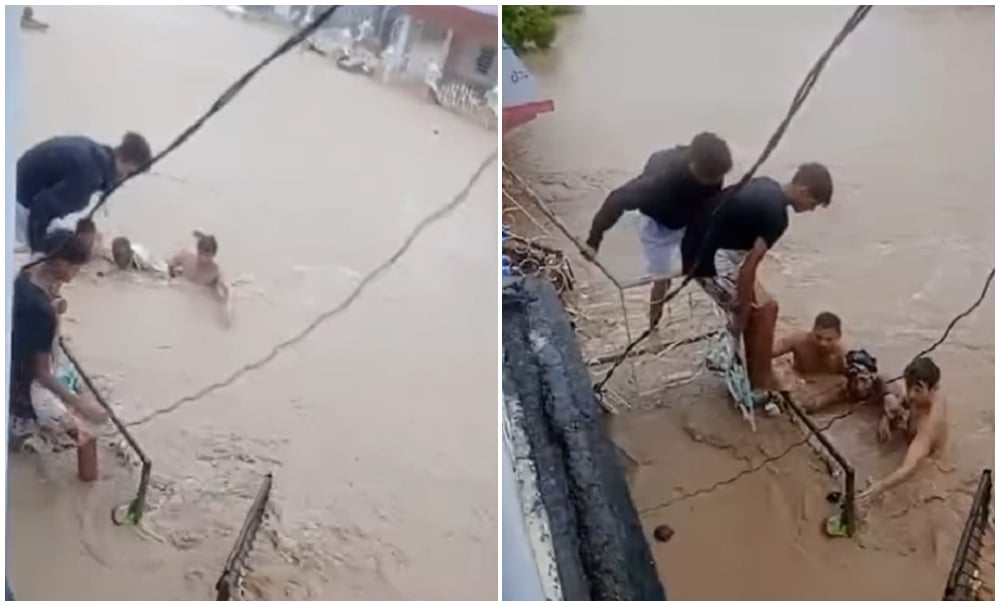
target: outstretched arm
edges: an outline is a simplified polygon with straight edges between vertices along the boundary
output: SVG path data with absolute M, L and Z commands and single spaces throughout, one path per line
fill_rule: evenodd
M 594 217 L 588 238 L 586 243 L 596 252 L 599 248 L 605 232 L 612 228 L 624 213 L 629 210 L 637 210 L 643 201 L 655 197 L 659 189 L 655 179 L 651 177 L 642 176 L 634 179 L 610 193 Z
M 773 347 L 772 356 L 774 358 L 782 357 L 792 352 L 794 347 L 798 340 L 798 334 L 784 337 L 778 340 Z
M 931 441 L 929 432 L 921 430 L 910 444 L 901 466 L 885 478 L 872 484 L 868 490 L 857 496 L 859 501 L 868 500 L 897 485 L 911 476 L 917 468 L 918 464 L 929 456 L 931 451 Z

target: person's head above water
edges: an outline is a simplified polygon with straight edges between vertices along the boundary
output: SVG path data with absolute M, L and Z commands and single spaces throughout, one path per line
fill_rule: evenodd
M 831 351 L 838 343 L 842 335 L 841 322 L 840 318 L 836 314 L 825 311 L 820 313 L 816 316 L 810 336 L 818 347 L 824 351 Z
M 67 230 L 62 230 L 57 232 L 50 233 L 45 240 L 45 246 L 46 256 L 42 266 L 59 282 L 68 282 L 76 276 L 80 269 L 89 259 L 89 250 L 81 239 L 74 233 Z
M 732 168 L 732 157 L 727 143 L 715 134 L 710 132 L 702 132 L 694 137 L 689 146 L 689 169 L 696 180 L 704 184 L 721 184 L 725 176 Z
M 917 404 L 930 404 L 940 384 L 941 372 L 939 368 L 930 357 L 925 356 L 914 359 L 905 369 L 903 375 L 907 391 L 907 399 L 911 402 Z
M 877 359 L 865 350 L 854 350 L 847 352 L 845 358 L 845 372 L 847 380 L 847 391 L 854 399 L 861 400 L 868 399 L 876 389 L 880 387 Z
M 133 263 L 134 255 L 132 247 L 128 238 L 124 237 L 117 237 L 112 241 L 111 248 L 112 258 L 115 266 L 121 269 L 127 269 L 131 267 Z
M 97 233 L 96 225 L 92 219 L 84 217 L 77 221 L 75 232 L 77 236 L 84 244 L 88 252 L 92 252 L 93 248 L 96 243 Z
M 833 190 L 832 178 L 828 170 L 824 165 L 817 163 L 806 163 L 799 166 L 786 190 L 790 198 L 792 209 L 799 213 L 811 211 L 819 207 L 828 207 L 831 201 Z
M 127 132 L 118 146 L 114 148 L 115 165 L 119 180 L 123 179 L 137 172 L 150 161 L 152 155 L 150 146 L 143 136 L 134 132 Z
M 206 234 L 196 230 L 193 234 L 196 240 L 196 248 L 199 258 L 209 260 L 214 258 L 218 251 L 218 246 L 217 241 L 214 235 Z

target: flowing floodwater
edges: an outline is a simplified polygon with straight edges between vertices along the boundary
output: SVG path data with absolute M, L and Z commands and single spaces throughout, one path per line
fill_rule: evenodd
M 835 192 L 831 208 L 794 219 L 763 279 L 780 301 L 783 326 L 807 327 L 817 312 L 829 309 L 843 317 L 848 343 L 874 351 L 887 373 L 898 374 L 909 358 L 937 338 L 953 316 L 973 303 L 994 263 L 994 11 L 992 7 L 879 7 L 833 56 L 812 95 L 761 173 L 784 181 L 804 161 L 826 162 L 834 176 Z M 556 49 L 528 59 L 543 95 L 554 100 L 557 109 L 505 139 L 505 157 L 581 236 L 606 193 L 638 172 L 651 151 L 686 141 L 699 130 L 715 130 L 728 140 L 736 158 L 735 176 L 752 162 L 784 114 L 801 79 L 850 14 L 851 7 L 628 8 L 588 7 L 581 15 L 563 18 Z M 954 330 L 948 342 L 935 352 L 950 403 L 952 446 L 948 462 L 870 510 L 858 545 L 819 538 L 817 529 L 826 507 L 810 463 L 790 459 L 711 495 L 644 515 L 647 526 L 668 522 L 679 531 L 669 544 L 653 546 L 672 598 L 789 599 L 910 598 L 939 599 L 962 520 L 979 471 L 994 461 L 994 298 L 991 292 L 979 309 Z M 639 509 L 664 501 L 676 488 L 693 489 L 732 475 L 754 456 L 776 452 L 767 426 L 753 438 L 720 401 L 721 393 L 700 388 L 662 396 L 685 404 L 682 411 L 642 411 L 616 419 L 615 436 L 642 464 L 632 487 Z M 860 482 L 891 470 L 900 456 L 876 449 L 870 420 L 851 419 L 835 427 L 833 437 L 857 468 Z M 637 274 L 640 256 L 634 226 L 625 219 L 607 238 L 601 257 L 622 280 Z
M 153 462 L 154 478 L 146 524 L 152 539 L 109 524 L 108 509 L 133 497 L 137 478 L 103 453 L 101 481 L 87 487 L 76 482 L 71 457 L 13 457 L 9 487 L 9 582 L 21 599 L 159 599 L 208 598 L 263 473 L 273 470 L 275 515 L 266 522 L 246 585 L 254 596 L 274 598 L 491 598 L 496 593 L 496 293 L 495 267 L 496 183 L 488 175 L 473 188 L 468 204 L 428 229 L 401 261 L 367 289 L 352 307 L 270 364 L 225 388 L 135 429 Z M 149 280 L 85 274 L 69 288 L 66 332 L 84 366 L 108 391 L 126 421 L 144 415 L 233 372 L 341 301 L 365 273 L 390 255 L 419 220 L 452 198 L 495 144 L 495 136 L 423 101 L 339 70 L 319 56 L 294 51 L 265 69 L 234 102 L 150 175 L 135 179 L 112 197 L 98 225 L 110 235 L 125 235 L 164 256 L 191 245 L 196 228 L 217 235 L 223 271 L 235 282 L 235 322 L 227 329 L 209 300 L 194 290 Z M 113 143 L 128 129 L 139 130 L 159 150 L 211 104 L 230 82 L 275 47 L 287 32 L 232 19 L 210 8 L 49 8 L 35 15 L 52 25 L 46 35 L 23 33 L 25 119 L 18 139 L 26 146 L 53 134 L 80 133 Z

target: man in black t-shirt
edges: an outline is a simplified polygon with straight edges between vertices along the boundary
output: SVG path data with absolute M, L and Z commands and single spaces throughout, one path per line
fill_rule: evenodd
M 8 396 L 10 417 L 9 436 L 15 447 L 38 429 L 39 414 L 30 389 L 34 383 L 49 391 L 68 407 L 89 420 L 102 421 L 103 412 L 91 400 L 73 392 L 60 382 L 53 371 L 53 348 L 57 333 L 57 310 L 53 303 L 61 285 L 71 280 L 88 258 L 87 248 L 73 233 L 63 234 L 52 234 L 45 244 L 52 249 L 51 256 L 38 265 L 21 271 L 14 282 L 12 314 L 11 359 Z M 59 422 L 79 439 L 84 439 L 69 414 Z
M 790 183 L 783 185 L 768 177 L 757 177 L 731 197 L 724 191 L 693 220 L 682 243 L 682 255 L 685 274 L 690 273 L 713 299 L 730 316 L 730 329 L 736 338 L 743 337 L 748 375 L 752 389 L 768 392 L 778 389 L 771 366 L 774 335 L 778 312 L 778 303 L 765 292 L 757 278 L 757 268 L 765 255 L 784 234 L 788 226 L 788 209 L 801 213 L 828 206 L 832 198 L 833 186 L 829 171 L 820 163 L 809 163 L 799 166 Z
M 650 307 L 650 327 L 655 329 L 662 315 L 663 299 L 669 287 L 671 274 L 676 273 L 675 262 L 685 229 L 701 207 L 720 191 L 724 177 L 732 167 L 732 159 L 727 143 L 713 133 L 703 132 L 694 137 L 690 144 L 656 152 L 649 158 L 641 175 L 611 192 L 595 216 L 586 242 L 592 256 L 596 256 L 605 232 L 612 228 L 625 211 L 636 210 L 640 212 L 640 234 L 646 265 L 646 276 L 653 280 Z

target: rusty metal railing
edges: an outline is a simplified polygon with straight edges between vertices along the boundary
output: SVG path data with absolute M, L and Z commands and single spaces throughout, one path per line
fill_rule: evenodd
M 795 418 L 804 425 L 810 442 L 815 442 L 812 446 L 821 448 L 827 456 L 828 460 L 832 460 L 840 467 L 843 474 L 843 492 L 831 500 L 840 502 L 839 524 L 848 538 L 852 537 L 856 529 L 856 507 L 855 503 L 856 491 L 855 471 L 853 467 L 803 409 L 785 392 L 784 398 Z
M 990 524 L 991 503 L 993 488 L 993 471 L 985 468 L 982 472 L 974 499 L 964 526 L 942 599 L 946 601 L 964 601 L 983 600 L 979 596 L 984 581 L 981 577 L 980 561 L 983 556 L 982 552 L 984 548 L 983 539 Z M 987 599 L 992 599 L 992 593 Z
M 146 498 L 151 477 L 151 471 L 152 463 L 126 426 L 118 417 L 115 412 L 94 384 L 89 376 L 82 368 L 75 356 L 60 336 L 59 345 L 76 372 L 101 407 L 107 412 L 112 423 L 138 457 L 141 463 L 141 474 L 135 497 L 128 503 L 114 508 L 111 512 L 111 519 L 115 525 L 122 525 L 126 523 L 137 525 L 141 520 L 145 510 Z
M 246 560 L 253 547 L 254 540 L 263 522 L 272 487 L 273 477 L 271 473 L 267 473 L 264 477 L 235 542 L 233 547 L 228 556 L 223 570 L 215 586 L 217 593 L 216 601 L 227 601 L 239 598 L 239 587 L 246 568 Z

